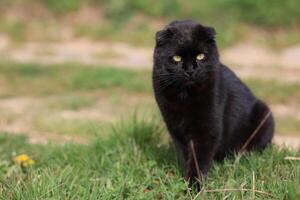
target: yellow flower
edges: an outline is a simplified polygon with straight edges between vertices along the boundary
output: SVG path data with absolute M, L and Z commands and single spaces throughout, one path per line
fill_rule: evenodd
M 29 157 L 29 156 L 25 154 L 21 154 L 21 155 L 15 157 L 14 159 L 15 163 L 16 163 L 21 166 L 27 167 L 34 164 L 35 162 L 34 160 Z

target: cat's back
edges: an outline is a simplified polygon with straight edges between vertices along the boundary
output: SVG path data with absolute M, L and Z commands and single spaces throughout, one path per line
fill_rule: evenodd
M 233 71 L 226 66 L 221 64 L 221 68 L 219 88 L 219 103 L 222 107 L 224 123 L 228 125 L 227 129 L 232 129 L 239 124 L 242 124 L 248 121 L 248 119 L 251 114 L 253 108 L 257 102 L 257 99 L 251 91 L 238 77 Z
M 220 76 L 221 81 L 220 82 L 220 87 L 222 91 L 220 92 L 225 92 L 227 96 L 233 98 L 237 98 L 247 102 L 247 101 L 251 101 L 256 99 L 254 95 L 250 89 L 248 87 L 232 70 L 226 66 L 222 64 L 220 64 L 221 69 Z

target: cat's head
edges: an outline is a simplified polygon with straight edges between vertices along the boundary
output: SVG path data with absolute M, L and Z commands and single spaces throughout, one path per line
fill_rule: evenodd
M 164 83 L 167 85 L 188 86 L 187 87 L 199 84 L 202 84 L 211 77 L 218 66 L 219 60 L 218 52 L 215 40 L 215 32 L 214 28 L 204 26 L 191 20 L 185 20 L 183 21 L 173 21 L 162 30 L 158 31 L 156 34 L 156 44 L 154 52 L 154 75 Z

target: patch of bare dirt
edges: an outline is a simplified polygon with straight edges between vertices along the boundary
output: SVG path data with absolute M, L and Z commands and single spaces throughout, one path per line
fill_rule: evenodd
M 276 105 L 271 105 L 271 109 L 275 115 L 280 116 L 289 116 L 295 119 L 296 119 L 300 120 L 300 106 L 295 104 L 291 104 L 287 105 L 283 104 L 274 104 Z M 300 133 L 300 130 L 299 131 Z
M 79 63 L 96 65 L 113 65 L 126 68 L 141 69 L 151 69 L 152 63 L 152 49 L 148 48 L 134 47 L 123 43 L 101 42 L 96 42 L 85 39 L 68 40 L 48 43 L 28 42 L 17 45 L 13 44 L 8 37 L 0 34 L 0 59 L 11 60 L 18 62 L 33 62 L 46 64 L 53 63 L 75 62 Z M 56 138 L 69 138 L 74 136 L 64 136 L 57 133 L 43 133 L 35 131 L 32 122 L 33 118 L 43 116 L 50 113 L 63 119 L 90 119 L 108 122 L 113 122 L 120 118 L 120 115 L 125 115 L 138 105 L 153 101 L 148 97 L 123 94 L 122 100 L 117 102 L 108 99 L 100 95 L 98 103 L 90 107 L 77 110 L 55 110 L 46 107 L 46 99 L 41 99 L 22 97 L 3 99 L 0 100 L 0 130 L 5 130 L 16 133 L 22 132 L 28 134 L 32 139 L 37 141 L 56 140 Z M 293 46 L 282 50 L 278 52 L 251 44 L 238 44 L 221 52 L 221 57 L 224 62 L 233 68 L 238 75 L 244 77 L 274 78 L 283 81 L 300 81 L 300 45 Z M 272 105 L 272 109 L 277 116 L 292 116 L 297 119 L 300 119 L 300 112 L 299 105 Z M 280 135 L 275 137 L 275 143 L 279 144 L 286 143 L 293 145 L 299 138 L 284 137 Z M 69 139 L 62 139 L 62 141 L 69 141 Z
M 5 109 L 8 111 L 18 114 L 25 112 L 25 110 L 31 105 L 35 105 L 38 100 L 33 98 L 23 97 L 14 97 L 16 98 L 11 98 L 1 99 L 0 102 L 0 108 Z
M 72 143 L 87 144 L 89 143 L 89 139 L 87 137 L 83 137 L 71 135 L 63 135 L 58 133 L 48 132 L 43 132 L 27 131 L 26 133 L 21 130 L 15 128 L 17 127 L 12 128 L 8 127 L 1 127 L 1 131 L 5 133 L 5 132 L 10 134 L 19 135 L 25 135 L 28 140 L 29 143 L 34 144 L 46 144 L 50 143 L 59 144 Z
M 284 135 L 275 135 L 273 141 L 274 144 L 280 147 L 286 147 L 291 149 L 295 149 L 296 150 L 300 148 L 300 136 Z
M 254 44 L 242 43 L 226 49 L 222 53 L 222 57 L 225 62 L 236 64 L 245 67 L 263 66 L 276 67 L 281 66 L 285 68 L 300 68 L 300 45 L 297 45 L 286 48 L 278 52 L 273 51 L 269 49 Z
M 294 82 L 299 81 L 300 69 L 300 45 L 297 45 L 286 48 L 278 52 L 252 44 L 242 43 L 243 44 L 238 44 L 223 51 L 221 57 L 224 63 L 231 67 L 239 76 L 244 77 L 251 77 L 266 78 L 277 79 L 281 81 Z
M 130 114 L 133 114 L 136 108 L 141 108 L 153 103 L 153 99 L 146 95 L 132 94 L 118 91 L 118 94 L 103 92 L 99 92 L 85 95 L 91 95 L 98 100 L 94 103 L 78 110 L 73 110 L 61 107 L 59 97 L 53 96 L 35 98 L 27 97 L 16 97 L 0 99 L 0 131 L 26 134 L 35 142 L 35 136 L 37 141 L 42 141 L 48 139 L 55 142 L 57 138 L 61 137 L 63 142 L 73 139 L 72 133 L 65 133 L 63 134 L 59 132 L 60 128 L 59 126 L 55 131 L 55 127 L 48 131 L 39 131 L 42 130 L 48 130 L 47 124 L 52 124 L 60 120 L 66 120 L 66 122 L 72 122 L 73 120 L 90 121 L 101 124 L 115 122 L 121 119 L 121 117 L 126 117 Z M 38 122 L 46 120 L 46 127 L 43 128 Z M 53 107 L 53 102 L 55 102 L 57 107 Z M 75 136 L 74 138 L 79 138 L 81 137 Z
M 57 116 L 63 119 L 95 120 L 101 122 L 115 122 L 119 120 L 121 115 L 125 116 L 133 112 L 136 107 L 147 104 L 152 105 L 154 100 L 150 96 L 126 94 L 121 94 L 121 100 L 117 100 L 106 98 L 107 94 L 103 93 L 98 96 L 99 99 L 97 103 L 89 107 L 76 110 L 71 110 L 47 108 L 49 100 L 53 101 L 54 97 L 33 98 L 25 97 L 18 97 L 2 99 L 0 101 L 0 110 L 1 114 L 0 121 L 0 129 L 2 132 L 6 132 L 14 134 L 22 134 L 26 135 L 31 143 L 46 143 L 51 142 L 61 144 L 68 142 L 73 142 L 86 144 L 90 141 L 87 137 L 68 135 L 52 132 L 39 131 L 34 128 L 33 121 L 37 118 L 51 118 L 51 116 Z M 287 146 L 294 149 L 299 147 L 300 136 L 289 136 L 277 134 L 274 139 L 274 143 L 280 146 Z M 280 116 L 292 115 L 297 118 L 300 117 L 298 106 L 291 107 L 284 105 L 271 105 L 275 115 Z
M 57 43 L 37 43 L 33 42 L 21 44 L 16 47 L 11 47 L 8 42 L 0 42 L 0 58 L 12 60 L 19 62 L 34 62 L 46 64 L 70 62 L 83 63 L 81 64 L 104 65 L 104 64 L 113 65 L 123 67 L 139 69 L 149 68 L 151 65 L 152 50 L 149 49 L 133 47 L 127 44 L 121 43 L 98 42 L 94 42 L 84 39 L 80 39 L 73 41 L 64 41 Z
M 299 77 L 300 73 L 300 68 L 286 68 L 278 66 L 271 67 L 269 66 L 244 66 L 236 63 L 234 64 L 228 64 L 233 71 L 240 77 L 247 78 L 252 78 L 269 79 L 273 79 L 278 80 L 282 82 L 286 82 L 291 83 L 300 81 Z
M 135 47 L 124 43 L 106 42 L 97 42 L 86 39 L 72 39 L 56 42 L 28 42 L 20 44 L 16 46 L 4 35 L 0 35 L 0 59 L 13 60 L 19 62 L 35 62 L 44 64 L 72 62 L 95 65 L 111 65 L 121 67 L 137 69 L 151 69 L 152 65 L 152 48 Z M 278 79 L 282 81 L 299 81 L 300 67 L 300 44 L 283 49 L 279 53 L 266 48 L 252 44 L 242 43 L 221 51 L 221 58 L 224 63 L 228 65 L 239 75 L 243 77 L 248 77 L 271 78 Z

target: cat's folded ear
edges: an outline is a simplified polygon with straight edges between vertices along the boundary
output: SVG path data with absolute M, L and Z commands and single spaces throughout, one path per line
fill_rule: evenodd
M 204 26 L 200 25 L 199 24 L 196 28 L 196 32 L 197 36 L 204 40 L 214 42 L 215 40 L 216 31 L 215 30 L 213 27 Z
M 174 31 L 169 27 L 166 28 L 157 32 L 156 33 L 156 44 L 157 46 L 161 46 L 165 44 L 169 39 L 171 39 L 174 34 Z
M 216 34 L 216 32 L 214 28 L 212 27 L 205 27 L 207 33 L 210 37 L 214 39 Z

